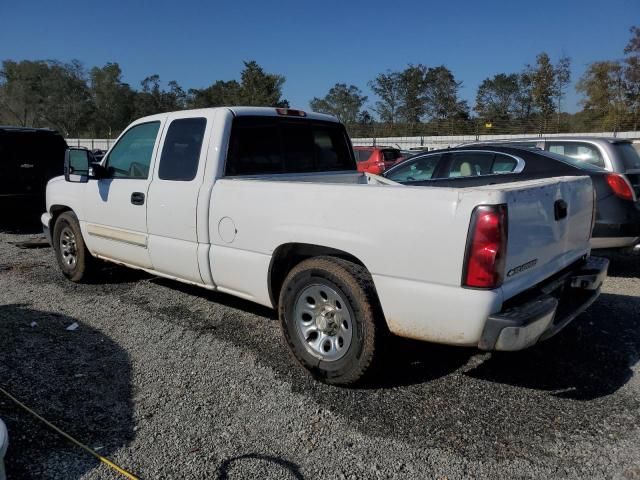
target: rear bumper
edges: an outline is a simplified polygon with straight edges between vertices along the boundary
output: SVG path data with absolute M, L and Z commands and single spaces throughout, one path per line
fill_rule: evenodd
M 521 301 L 517 301 L 501 311 L 488 317 L 478 347 L 484 350 L 516 351 L 529 347 L 556 334 L 594 302 L 600 294 L 600 288 L 606 276 L 609 262 L 606 258 L 590 257 L 579 267 L 543 286 L 533 298 L 525 297 Z
M 590 242 L 592 249 L 607 249 L 622 248 L 633 247 L 637 245 L 640 241 L 640 237 L 635 236 L 633 237 L 592 237 Z

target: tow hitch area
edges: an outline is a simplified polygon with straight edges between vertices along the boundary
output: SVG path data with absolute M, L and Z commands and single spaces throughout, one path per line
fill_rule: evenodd
M 539 288 L 540 295 L 523 303 L 514 305 L 498 313 L 489 316 L 478 347 L 484 350 L 514 351 L 523 349 L 533 345 L 539 341 L 549 338 L 557 333 L 591 305 L 600 294 L 600 288 L 606 277 L 609 264 L 608 259 L 597 257 L 590 257 L 575 270 Z

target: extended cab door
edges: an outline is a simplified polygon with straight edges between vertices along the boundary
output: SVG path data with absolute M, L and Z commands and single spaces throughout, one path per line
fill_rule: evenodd
M 164 131 L 161 150 L 155 171 L 154 178 L 149 189 L 147 211 L 149 242 L 149 250 L 154 270 L 172 276 L 198 283 L 207 283 L 200 274 L 198 263 L 198 227 L 197 220 L 198 198 L 204 175 L 207 151 L 206 145 L 212 123 L 211 119 L 204 116 L 202 112 L 180 112 L 169 117 Z M 208 207 L 208 203 L 200 207 Z
M 153 268 L 148 250 L 147 219 L 147 195 L 153 160 L 157 150 L 157 140 L 164 120 L 156 120 L 135 124 L 128 129 L 109 152 L 103 164 L 108 172 L 107 178 L 89 180 L 86 188 L 83 232 L 90 250 L 95 254 L 144 268 Z

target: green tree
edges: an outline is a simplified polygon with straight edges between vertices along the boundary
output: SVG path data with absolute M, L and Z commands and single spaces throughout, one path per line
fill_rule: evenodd
M 624 70 L 623 68 L 625 97 L 629 110 L 632 130 L 637 130 L 640 122 L 640 28 L 635 26 L 630 29 L 632 37 L 624 50 L 626 57 L 624 61 Z
M 24 61 L 18 62 L 4 59 L 0 73 L 0 115 L 2 115 L 2 121 L 11 124 L 16 124 L 20 126 L 42 126 L 42 117 L 45 94 L 43 79 L 47 77 L 49 66 L 45 61 Z
M 241 105 L 254 106 L 262 106 L 285 107 L 289 107 L 289 102 L 282 98 L 282 87 L 285 81 L 285 77 L 281 75 L 266 73 L 263 69 L 257 62 L 252 60 L 248 62 L 244 62 L 244 68 L 241 74 L 241 83 L 239 91 L 240 101 Z
M 399 74 L 398 87 L 400 102 L 398 108 L 398 114 L 400 121 L 406 124 L 415 124 L 419 123 L 426 113 L 426 100 L 425 96 L 426 78 L 428 68 L 422 64 L 414 65 L 411 64 Z
M 426 73 L 424 79 L 424 88 L 425 112 L 431 119 L 440 120 L 445 120 L 457 118 L 464 118 L 468 116 L 468 107 L 466 101 L 461 101 L 458 97 L 458 91 L 462 83 L 455 80 L 453 73 L 443 65 L 433 68 L 429 68 Z
M 531 117 L 534 109 L 533 92 L 533 69 L 530 65 L 526 65 L 524 70 L 518 75 L 518 88 L 516 118 L 522 122 L 527 122 Z
M 46 124 L 55 128 L 68 137 L 75 137 L 88 132 L 86 126 L 89 121 L 91 109 L 90 95 L 84 67 L 79 61 L 74 60 L 70 63 L 66 64 L 54 61 L 48 61 L 48 68 L 42 82 L 43 98 L 41 115 Z
M 81 63 L 75 60 L 67 64 L 55 61 L 17 61 L 5 60 L 0 73 L 0 103 L 3 121 L 24 126 L 46 126 L 58 129 L 65 135 L 76 135 L 85 131 L 91 107 L 85 72 Z
M 135 94 L 135 117 L 140 117 L 160 113 L 179 110 L 186 108 L 187 96 L 182 88 L 175 80 L 168 82 L 168 90 L 162 89 L 160 75 L 154 74 L 145 78 L 141 83 L 142 90 Z
M 554 95 L 555 75 L 554 68 L 548 55 L 544 52 L 537 55 L 536 60 L 536 65 L 533 70 L 532 75 L 532 96 L 533 104 L 540 116 L 540 126 L 541 130 L 546 130 L 547 124 L 550 117 L 554 112 L 555 108 L 553 99 Z
M 561 109 L 562 105 L 561 103 L 571 79 L 571 58 L 565 55 L 563 55 L 558 61 L 554 68 L 554 96 L 556 100 L 557 110 L 557 130 L 559 131 L 560 127 Z
M 589 65 L 586 71 L 576 85 L 576 90 L 584 96 L 581 104 L 588 119 L 592 122 L 599 122 L 602 129 L 607 130 L 612 129 L 617 131 L 625 111 L 625 103 L 623 83 L 623 71 L 622 66 L 619 62 L 611 61 L 599 61 Z
M 132 118 L 134 93 L 128 84 L 122 82 L 122 72 L 120 66 L 116 63 L 108 63 L 101 67 L 93 67 L 90 71 L 90 92 L 94 110 L 92 123 L 93 133 L 96 137 L 106 136 L 110 138 L 125 128 Z
M 518 115 L 519 106 L 518 101 L 520 93 L 520 80 L 518 74 L 510 74 L 500 73 L 491 78 L 486 78 L 479 86 L 476 96 L 476 103 L 474 109 L 479 116 L 485 120 L 490 120 L 501 123 L 506 123 Z
M 189 108 L 198 108 L 215 107 L 229 105 L 238 105 L 241 103 L 240 98 L 240 85 L 236 80 L 226 81 L 218 80 L 209 87 L 202 89 L 189 89 L 188 102 Z
M 218 80 L 208 87 L 201 89 L 190 89 L 187 96 L 186 102 L 189 108 L 200 108 L 232 105 L 288 107 L 290 102 L 282 98 L 282 87 L 285 81 L 285 76 L 265 72 L 263 68 L 254 61 L 244 62 L 244 67 L 241 73 L 241 81 L 232 80 L 228 81 Z
M 336 83 L 329 91 L 325 97 L 321 98 L 314 97 L 310 102 L 311 109 L 314 111 L 331 114 L 339 118 L 344 124 L 355 124 L 362 108 L 368 97 L 364 96 L 359 88 L 353 85 L 348 86 L 343 83 Z
M 395 124 L 398 120 L 401 101 L 400 86 L 400 73 L 388 71 L 387 72 L 378 74 L 374 80 L 369 82 L 369 86 L 378 98 L 373 109 L 378 115 L 381 121 L 388 124 Z

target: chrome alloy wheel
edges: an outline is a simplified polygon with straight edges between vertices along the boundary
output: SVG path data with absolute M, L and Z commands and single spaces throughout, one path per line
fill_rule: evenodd
M 77 252 L 76 237 L 71 227 L 65 226 L 60 233 L 60 253 L 64 264 L 72 268 L 76 267 L 77 261 Z
M 294 310 L 296 329 L 299 336 L 309 353 L 320 360 L 329 362 L 338 360 L 346 354 L 351 344 L 353 332 L 353 325 L 351 315 L 347 306 L 347 302 L 342 295 L 332 288 L 325 285 L 316 284 L 306 287 L 298 296 L 294 305 Z

